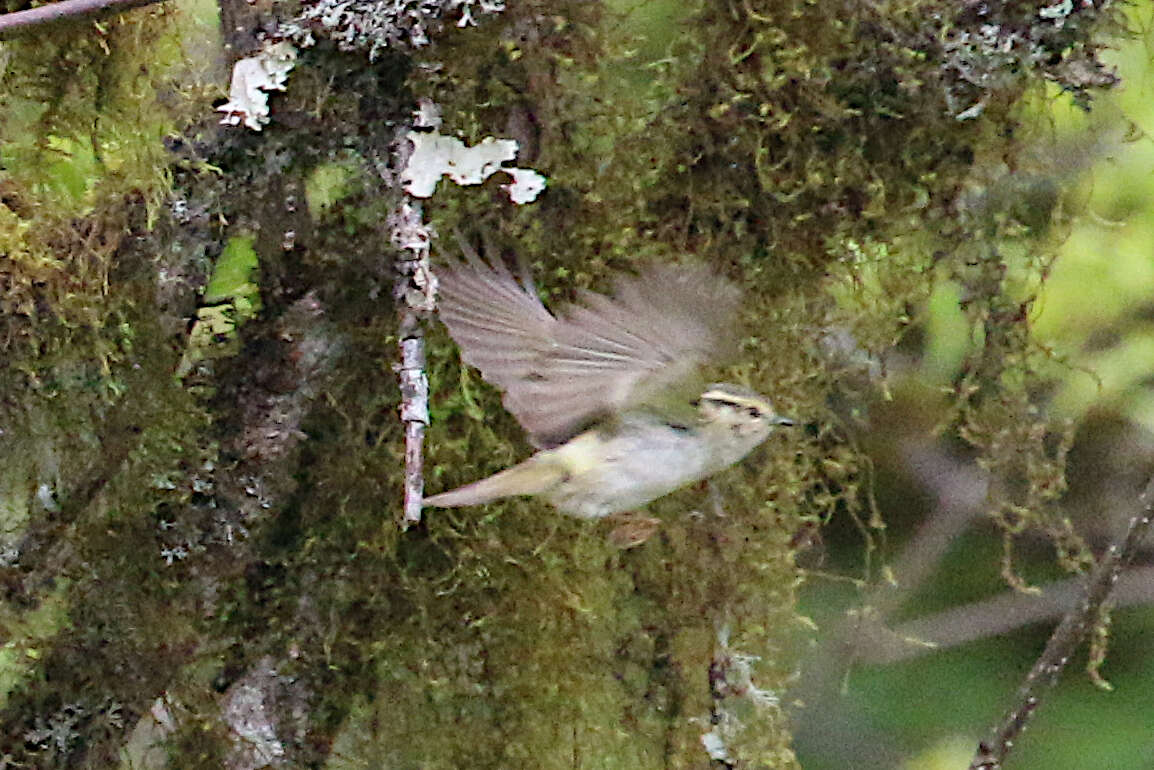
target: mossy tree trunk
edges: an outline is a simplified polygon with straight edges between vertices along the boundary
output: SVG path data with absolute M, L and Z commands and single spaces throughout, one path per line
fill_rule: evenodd
M 992 241 L 1010 226 L 1047 230 L 1049 219 L 962 189 L 997 190 L 998 164 L 1015 165 L 1021 100 L 1048 79 L 1080 96 L 1105 83 L 1091 36 L 1105 15 L 1087 5 L 1058 22 L 1016 4 L 716 2 L 679 6 L 659 23 L 592 2 L 511 2 L 477 27 L 443 30 L 426 49 L 397 45 L 370 58 L 324 40 L 304 52 L 263 133 L 218 127 L 186 62 L 204 56 L 174 13 L 143 9 L 110 23 L 103 39 L 87 26 L 4 43 L 5 171 L 0 171 L 2 474 L 4 754 L 27 767 L 794 767 L 784 703 L 805 627 L 796 616 L 791 541 L 801 525 L 861 504 L 862 466 L 831 403 L 839 382 L 866 373 L 836 340 L 876 352 L 902 333 L 907 305 L 928 294 L 935 260 L 973 287 L 973 322 L 1006 332 L 986 335 L 990 367 L 1024 346 Z M 392 160 L 420 96 L 442 107 L 446 134 L 517 137 L 522 159 L 551 180 L 539 202 L 515 208 L 495 188 L 442 188 L 424 209 L 439 233 L 476 225 L 529 259 L 544 290 L 564 296 L 638 260 L 690 255 L 741 282 L 748 298 L 739 333 L 744 364 L 730 372 L 806 422 L 706 488 L 684 490 L 651 506 L 664 524 L 646 544 L 623 552 L 609 542 L 605 524 L 578 522 L 526 500 L 462 511 L 430 511 L 419 528 L 399 530 L 404 451 L 394 371 L 399 313 L 393 300 L 395 250 L 387 223 L 405 201 Z M 496 395 L 459 367 L 445 335 L 430 324 L 427 484 L 438 491 L 506 466 L 529 451 Z M 216 332 L 194 350 L 188 329 L 227 244 L 257 256 L 253 284 L 198 316 Z M 274 9 L 225 2 L 225 41 L 242 56 Z M 966 419 L 1016 421 L 1026 406 L 994 388 Z

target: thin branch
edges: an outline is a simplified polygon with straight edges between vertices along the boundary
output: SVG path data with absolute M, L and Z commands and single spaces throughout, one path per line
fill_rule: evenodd
M 428 421 L 428 382 L 424 371 L 425 363 L 424 339 L 419 326 L 414 326 L 412 334 L 401 340 L 401 363 L 399 374 L 402 397 L 401 417 L 405 427 L 405 496 L 403 522 L 406 527 L 420 522 L 423 499 L 423 440 Z
M 1082 601 L 1065 615 L 1018 691 L 1016 704 L 994 729 L 992 741 L 981 743 L 970 765 L 970 770 L 999 770 L 1015 741 L 1039 706 L 1041 691 L 1055 684 L 1062 671 L 1108 601 L 1121 571 L 1136 553 L 1154 518 L 1154 478 L 1151 478 L 1140 498 L 1141 512 L 1131 519 L 1128 531 L 1121 545 L 1111 545 L 1087 583 Z
M 900 448 L 908 469 L 924 489 L 934 496 L 936 505 L 893 566 L 893 572 L 899 581 L 898 585 L 882 585 L 871 593 L 866 602 L 883 620 L 896 610 L 930 578 L 957 537 L 968 528 L 983 513 L 989 487 L 988 473 L 957 460 L 939 448 L 924 442 L 903 442 Z
M 44 6 L 0 15 L 0 39 L 23 33 L 36 31 L 36 27 L 61 21 L 106 13 L 118 13 L 142 6 L 157 3 L 163 0 L 62 0 Z
M 889 627 L 877 623 L 876 638 L 867 634 L 858 636 L 859 643 L 853 648 L 858 661 L 867 664 L 890 664 L 965 644 L 977 640 L 1006 634 L 1031 624 L 1060 619 L 1085 592 L 1085 578 L 1070 578 L 1047 584 L 1039 595 L 1010 591 L 979 601 L 956 607 Z M 1139 567 L 1122 572 L 1111 595 L 1111 604 L 1117 607 L 1154 604 L 1154 567 Z
M 405 467 L 404 486 L 405 494 L 402 526 L 406 528 L 420 522 L 423 499 L 423 438 L 429 421 L 428 404 L 428 382 L 425 370 L 426 357 L 423 330 L 419 319 L 432 310 L 435 292 L 435 283 L 428 262 L 430 234 L 422 219 L 421 209 L 416 202 L 405 201 L 394 215 L 391 223 L 393 242 L 400 247 L 400 255 L 396 261 L 397 281 L 395 290 L 401 314 L 399 329 L 400 362 L 396 367 L 399 379 L 401 398 L 400 414 L 405 430 Z
M 401 527 L 407 528 L 421 522 L 423 501 L 423 441 L 429 418 L 424 332 L 421 320 L 435 310 L 437 282 L 428 262 L 433 232 L 423 219 L 423 211 L 419 200 L 407 195 L 390 217 L 391 240 L 400 252 L 395 264 L 397 278 L 394 293 L 401 316 L 398 331 L 401 362 L 395 367 L 398 374 L 401 394 L 400 414 L 405 430 L 404 504 Z M 421 98 L 413 115 L 413 127 L 437 129 L 441 124 L 440 108 L 429 99 Z M 410 160 L 413 149 L 412 141 L 403 138 L 395 146 L 395 168 L 404 169 Z M 392 182 L 399 187 L 399 177 Z M 408 131 L 400 131 L 399 136 L 404 136 Z

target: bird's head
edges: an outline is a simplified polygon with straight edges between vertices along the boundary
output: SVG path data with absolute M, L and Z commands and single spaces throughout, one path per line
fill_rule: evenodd
M 794 425 L 794 420 L 779 415 L 775 412 L 771 403 L 765 396 L 743 387 L 727 383 L 717 383 L 707 387 L 698 400 L 698 410 L 704 424 L 725 427 L 730 434 L 759 443 L 767 437 L 774 427 L 781 425 Z

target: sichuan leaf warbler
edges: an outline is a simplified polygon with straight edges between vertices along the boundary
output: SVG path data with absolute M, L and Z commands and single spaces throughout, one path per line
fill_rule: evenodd
M 477 505 L 512 495 L 539 495 L 565 513 L 584 518 L 598 518 L 636 508 L 681 487 L 709 477 L 741 460 L 778 426 L 793 422 L 777 415 L 766 397 L 734 384 L 701 385 L 700 368 L 727 356 L 736 338 L 733 321 L 741 297 L 733 284 L 702 266 L 650 266 L 637 275 L 619 276 L 613 297 L 587 292 L 556 316 L 546 310 L 529 283 L 521 284 L 501 262 L 488 263 L 466 248 L 466 258 L 439 271 L 439 313 L 466 362 L 479 368 L 484 379 L 504 390 L 504 404 L 524 428 L 539 451 L 521 463 L 482 480 L 427 498 L 424 505 L 446 507 Z

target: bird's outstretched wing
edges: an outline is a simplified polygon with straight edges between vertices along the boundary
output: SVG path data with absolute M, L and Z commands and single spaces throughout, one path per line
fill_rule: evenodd
M 504 403 L 538 446 L 551 446 L 564 441 L 593 421 L 640 405 L 657 403 L 693 384 L 702 365 L 723 359 L 734 345 L 732 326 L 740 295 L 732 283 L 703 266 L 651 265 L 638 274 L 620 277 L 612 298 L 587 291 L 557 316 L 551 315 L 533 292 L 518 282 L 504 265 L 486 263 L 468 249 L 464 260 L 439 269 L 439 313 L 466 362 L 478 367 L 485 379 L 505 391 Z

